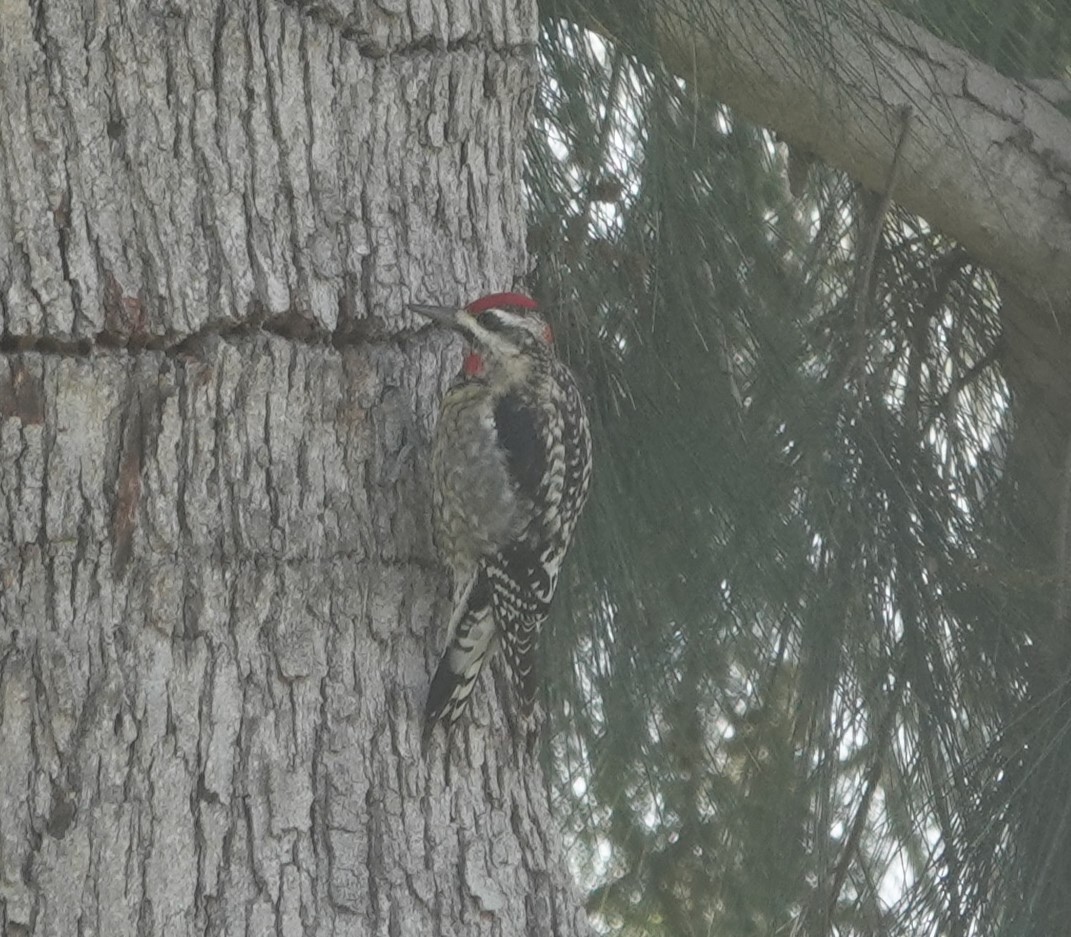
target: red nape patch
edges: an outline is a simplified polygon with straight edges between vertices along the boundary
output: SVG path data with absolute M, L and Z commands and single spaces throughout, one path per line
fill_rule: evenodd
M 482 357 L 476 352 L 470 351 L 464 356 L 462 367 L 464 373 L 469 376 L 477 376 L 484 370 L 484 363 Z
M 477 315 L 489 309 L 514 306 L 529 309 L 536 309 L 538 304 L 531 298 L 522 294 L 511 292 L 503 292 L 486 295 L 475 300 L 465 307 L 470 314 Z
M 554 338 L 552 329 L 549 324 L 544 324 L 543 331 L 543 335 L 544 341 L 548 344 L 553 344 Z

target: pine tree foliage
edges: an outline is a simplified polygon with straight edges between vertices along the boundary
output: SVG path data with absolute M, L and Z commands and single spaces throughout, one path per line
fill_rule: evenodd
M 562 1 L 544 6 L 540 52 L 545 76 L 529 150 L 530 238 L 537 292 L 555 309 L 560 340 L 588 383 L 598 460 L 594 491 L 544 663 L 555 730 L 546 754 L 597 921 L 622 935 L 879 934 L 1044 934 L 1060 931 L 1071 911 L 1071 747 L 1066 666 L 1043 663 L 1052 621 L 1051 587 L 1016 442 L 1025 418 L 1001 371 L 1000 285 L 958 245 L 845 176 L 809 161 L 692 88 L 660 63 L 642 5 Z M 1066 4 L 1004 0 L 904 0 L 898 8 L 961 47 L 1015 76 L 1059 77 L 1071 61 L 1071 12 Z

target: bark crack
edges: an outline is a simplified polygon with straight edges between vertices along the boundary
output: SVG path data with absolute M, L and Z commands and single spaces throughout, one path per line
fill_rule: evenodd
M 263 335 L 273 336 L 294 344 L 316 347 L 330 346 L 336 349 L 377 346 L 382 347 L 401 346 L 413 338 L 433 334 L 428 327 L 388 330 L 381 322 L 365 320 L 362 324 L 331 330 L 323 329 L 296 311 L 274 316 L 258 314 L 240 322 L 211 323 L 196 331 L 179 337 L 172 335 L 129 335 L 104 329 L 91 338 L 65 339 L 44 335 L 0 333 L 0 358 L 30 353 L 63 358 L 87 358 L 104 351 L 136 355 L 147 353 L 174 357 L 203 359 L 219 341 L 231 341 Z

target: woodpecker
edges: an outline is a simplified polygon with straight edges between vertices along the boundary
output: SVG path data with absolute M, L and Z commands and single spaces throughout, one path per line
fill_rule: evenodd
M 431 683 L 425 709 L 423 737 L 425 748 L 436 723 L 443 722 L 449 731 L 463 714 L 484 662 L 498 643 L 502 646 L 524 713 L 530 713 L 535 701 L 537 638 L 548 613 L 563 560 L 587 497 L 591 477 L 592 449 L 588 418 L 572 372 L 555 356 L 551 328 L 538 316 L 536 301 L 519 293 L 496 293 L 478 299 L 462 308 L 410 305 L 410 310 L 462 334 L 468 345 L 460 374 L 444 396 L 432 451 L 433 531 L 436 547 L 453 574 L 454 604 L 447 631 L 446 648 Z

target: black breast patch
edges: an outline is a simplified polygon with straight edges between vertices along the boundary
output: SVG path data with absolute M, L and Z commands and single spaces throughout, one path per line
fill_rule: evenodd
M 511 476 L 522 495 L 534 500 L 546 469 L 546 455 L 539 441 L 539 421 L 537 411 L 514 392 L 503 396 L 495 405 L 494 418 L 499 440 L 507 455 L 507 465 Z

